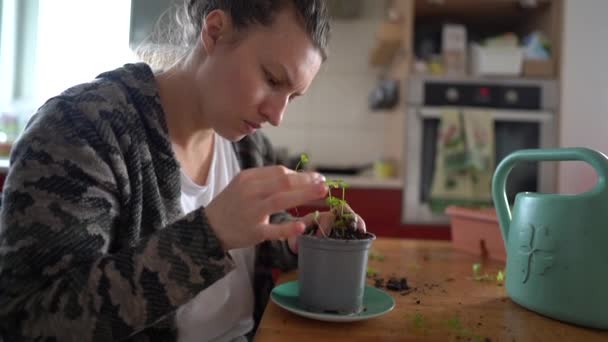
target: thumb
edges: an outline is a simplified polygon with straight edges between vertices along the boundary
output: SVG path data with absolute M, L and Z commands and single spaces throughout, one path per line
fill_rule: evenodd
M 363 232 L 367 232 L 366 225 L 365 221 L 362 219 L 360 215 L 356 214 L 357 222 L 357 229 Z
M 299 217 L 301 218 L 297 219 L 305 224 L 305 226 L 309 226 L 315 223 L 315 217 L 316 213 L 314 212 L 313 212 L 303 216 L 305 217 Z
M 300 221 L 291 221 L 278 224 L 270 224 L 264 225 L 262 229 L 263 235 L 263 240 L 280 240 L 285 239 L 299 235 L 303 233 L 305 229 L 305 224 Z

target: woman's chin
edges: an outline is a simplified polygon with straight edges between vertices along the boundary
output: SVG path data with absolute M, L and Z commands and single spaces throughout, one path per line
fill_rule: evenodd
M 244 132 L 233 131 L 231 132 L 224 132 L 216 131 L 216 133 L 225 139 L 226 139 L 232 142 L 237 142 L 241 140 L 248 135 L 250 135 Z

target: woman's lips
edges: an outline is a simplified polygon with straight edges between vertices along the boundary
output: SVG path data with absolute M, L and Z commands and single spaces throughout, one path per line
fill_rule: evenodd
M 253 122 L 247 121 L 249 120 L 244 120 L 245 123 L 247 128 L 247 134 L 250 134 L 261 128 L 261 125 Z

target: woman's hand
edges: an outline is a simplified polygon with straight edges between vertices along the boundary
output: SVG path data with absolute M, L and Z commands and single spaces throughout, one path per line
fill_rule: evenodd
M 248 169 L 239 173 L 222 192 L 215 197 L 205 209 L 206 215 L 212 228 L 226 250 L 251 246 L 266 240 L 278 240 L 297 236 L 305 230 L 305 224 L 301 221 L 292 221 L 279 224 L 271 224 L 268 219 L 272 213 L 295 207 L 326 196 L 328 189 L 323 176 L 317 173 L 307 172 L 296 172 L 281 166 L 271 166 L 260 168 Z
M 319 236 L 327 235 L 331 232 L 331 227 L 335 219 L 335 215 L 329 211 L 324 212 L 320 212 L 315 220 L 315 213 L 308 214 L 300 219 L 301 222 L 304 222 L 305 226 L 313 225 L 313 223 L 317 223 L 319 225 L 319 229 L 316 234 Z M 344 209 L 349 212 L 354 213 L 356 221 L 357 229 L 363 232 L 366 232 L 366 225 L 364 220 L 357 214 L 347 205 L 345 205 Z M 288 238 L 288 245 L 292 252 L 298 253 L 297 236 L 292 237 Z

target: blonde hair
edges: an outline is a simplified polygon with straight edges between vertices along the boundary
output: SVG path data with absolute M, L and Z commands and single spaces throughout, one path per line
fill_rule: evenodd
M 186 3 L 182 4 L 175 4 L 163 12 L 157 21 L 154 29 L 151 34 L 147 37 L 136 47 L 135 52 L 139 59 L 148 64 L 155 70 L 163 70 L 170 67 L 187 55 L 196 43 L 198 33 L 200 28 L 195 27 L 187 12 L 188 8 Z
M 272 24 L 276 13 L 287 6 L 292 5 L 314 44 L 319 50 L 324 61 L 327 55 L 326 50 L 330 33 L 329 18 L 324 0 L 185 0 L 180 4 L 175 4 L 163 13 L 158 20 L 152 33 L 137 47 L 135 52 L 140 59 L 150 65 L 153 69 L 160 70 L 166 69 L 176 63 L 188 54 L 196 44 L 202 28 L 204 17 L 213 10 L 220 9 L 230 14 L 234 24 L 238 30 L 245 30 L 249 25 L 256 24 L 267 26 Z

